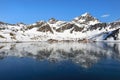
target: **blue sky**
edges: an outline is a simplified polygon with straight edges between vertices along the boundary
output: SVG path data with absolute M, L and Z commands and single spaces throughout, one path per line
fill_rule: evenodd
M 23 22 L 29 24 L 29 23 L 33 23 L 40 20 L 46 20 L 46 21 L 52 17 L 53 17 L 59 20 L 64 20 L 69 21 L 73 19 L 74 17 L 79 16 L 84 13 L 87 12 L 89 12 L 90 13 L 101 21 L 104 22 L 110 22 L 120 18 L 120 0 L 0 0 L 0 21 L 11 23 Z

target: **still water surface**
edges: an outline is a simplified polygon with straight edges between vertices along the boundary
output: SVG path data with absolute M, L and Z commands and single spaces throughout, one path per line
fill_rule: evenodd
M 120 80 L 120 43 L 74 43 L 76 42 L 70 43 L 53 43 L 41 42 L 38 42 L 34 43 L 0 43 L 0 80 Z

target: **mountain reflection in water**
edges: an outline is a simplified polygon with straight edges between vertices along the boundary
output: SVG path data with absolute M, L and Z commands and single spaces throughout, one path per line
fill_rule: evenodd
M 16 57 L 18 58 L 27 57 L 41 61 L 47 60 L 48 61 L 52 63 L 56 62 L 55 63 L 63 61 L 67 61 L 69 60 L 73 62 L 74 63 L 78 64 L 84 68 L 89 68 L 91 67 L 98 62 L 103 59 L 108 59 L 106 58 L 114 59 L 120 61 L 120 44 L 118 43 L 79 43 L 75 42 L 71 43 L 72 42 L 66 43 L 61 42 L 59 43 L 55 43 L 39 42 L 34 42 L 32 43 L 0 43 L 0 59 L 5 59 L 7 57 Z

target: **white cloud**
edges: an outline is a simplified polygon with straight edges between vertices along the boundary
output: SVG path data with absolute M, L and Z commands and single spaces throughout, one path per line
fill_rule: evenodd
M 109 17 L 111 15 L 107 14 L 105 14 L 100 17 L 104 18 Z

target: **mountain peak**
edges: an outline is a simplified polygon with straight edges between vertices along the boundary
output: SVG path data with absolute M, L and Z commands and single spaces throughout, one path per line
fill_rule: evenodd
M 53 24 L 57 22 L 59 20 L 54 19 L 56 18 L 51 18 L 51 20 L 50 18 L 48 22 L 51 24 Z
M 91 15 L 91 14 L 87 12 L 78 17 L 74 18 L 73 22 L 74 21 L 78 23 L 83 24 L 93 25 L 100 22 L 100 21 Z
M 81 15 L 82 16 L 91 16 L 91 14 L 87 12 Z

